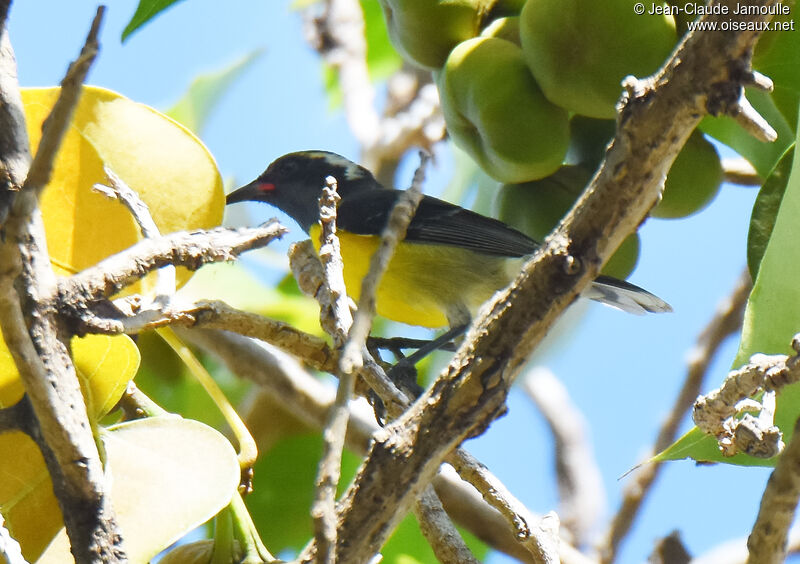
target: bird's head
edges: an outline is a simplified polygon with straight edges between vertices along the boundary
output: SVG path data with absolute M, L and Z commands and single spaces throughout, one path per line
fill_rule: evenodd
M 378 189 L 382 188 L 368 170 L 337 154 L 324 151 L 304 151 L 287 154 L 275 160 L 258 178 L 246 185 L 233 191 L 227 196 L 226 203 L 231 204 L 244 201 L 261 201 L 272 205 L 282 210 L 295 220 L 307 232 L 318 220 L 319 214 L 318 200 L 326 183 L 326 177 L 331 176 L 337 180 L 339 194 L 344 197 L 348 194 L 367 189 Z

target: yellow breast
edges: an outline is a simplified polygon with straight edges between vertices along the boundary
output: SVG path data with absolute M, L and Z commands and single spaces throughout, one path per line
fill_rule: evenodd
M 377 313 L 389 319 L 407 324 L 435 328 L 448 326 L 448 318 L 458 317 L 460 312 L 467 312 L 471 315 L 498 290 L 504 287 L 518 271 L 520 260 L 487 255 L 452 246 L 401 242 L 387 268 L 377 290 Z M 379 243 L 378 236 L 357 235 L 338 231 L 344 267 L 344 278 L 348 293 L 355 301 L 359 299 L 362 279 L 368 271 L 370 260 Z M 319 225 L 311 227 L 310 235 L 315 248 L 319 250 Z

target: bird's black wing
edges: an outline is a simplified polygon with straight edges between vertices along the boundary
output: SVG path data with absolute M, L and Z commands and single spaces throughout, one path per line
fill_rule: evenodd
M 424 196 L 409 226 L 405 240 L 411 242 L 449 245 L 487 254 L 512 257 L 519 257 L 532 253 L 538 246 L 537 242 L 503 223 L 430 196 Z M 372 235 L 380 234 L 385 226 L 392 208 L 402 192 L 393 190 L 369 190 L 347 195 L 341 201 L 338 208 L 337 222 L 341 229 L 357 234 Z

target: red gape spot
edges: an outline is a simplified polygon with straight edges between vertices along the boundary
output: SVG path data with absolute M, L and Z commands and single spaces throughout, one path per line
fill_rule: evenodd
M 258 186 L 259 190 L 263 192 L 269 192 L 274 191 L 276 187 L 275 184 L 271 183 L 260 183 Z

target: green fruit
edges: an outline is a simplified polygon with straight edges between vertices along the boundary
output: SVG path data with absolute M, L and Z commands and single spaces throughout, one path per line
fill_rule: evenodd
M 495 37 L 509 41 L 521 47 L 519 27 L 519 22 L 520 18 L 516 16 L 497 18 L 481 32 L 481 37 Z
M 570 121 L 570 144 L 567 157 L 567 161 L 572 164 L 581 164 L 593 170 L 597 168 L 604 157 L 608 145 L 615 135 L 616 129 L 616 124 L 614 120 L 604 120 L 591 118 L 575 114 Z
M 538 241 L 542 241 L 555 227 L 572 206 L 590 180 L 592 175 L 588 169 L 578 166 L 564 166 L 551 176 L 536 181 L 519 184 L 504 184 L 498 194 L 498 215 L 501 220 Z M 630 274 L 637 262 L 639 251 L 639 236 L 635 233 L 626 238 L 601 271 L 605 274 L 623 279 Z
M 214 553 L 215 540 L 211 539 L 205 539 L 177 546 L 165 554 L 159 561 L 162 564 L 210 564 Z M 233 545 L 234 554 L 230 555 L 229 562 L 236 562 L 240 561 L 242 554 L 238 541 L 234 540 Z
M 688 216 L 704 208 L 716 195 L 723 179 L 723 170 L 715 147 L 700 133 L 696 131 L 692 134 L 674 162 L 667 176 L 663 195 L 661 200 L 651 212 L 651 216 L 661 218 L 676 218 Z
M 525 4 L 527 0 L 498 0 L 493 3 L 490 15 L 494 17 L 513 16 L 518 16 Z
M 569 134 L 567 112 L 546 100 L 524 62 L 521 49 L 509 41 L 490 37 L 479 37 L 462 42 L 452 51 L 442 72 L 436 75 L 443 112 L 448 130 L 454 142 L 471 156 L 487 174 L 503 182 L 520 182 L 544 177 L 555 171 L 561 164 L 567 149 Z
M 443 65 L 450 51 L 460 42 L 478 35 L 484 19 L 494 4 L 494 0 L 380 0 L 390 39 L 396 50 L 406 59 L 429 69 L 437 69 Z
M 615 105 L 622 91 L 621 82 L 626 75 L 646 76 L 656 71 L 670 53 L 676 41 L 675 25 L 672 16 L 637 14 L 633 11 L 637 0 L 528 0 L 521 13 L 520 32 L 526 60 L 535 78 L 550 101 L 579 114 L 599 118 L 612 118 L 615 113 Z

